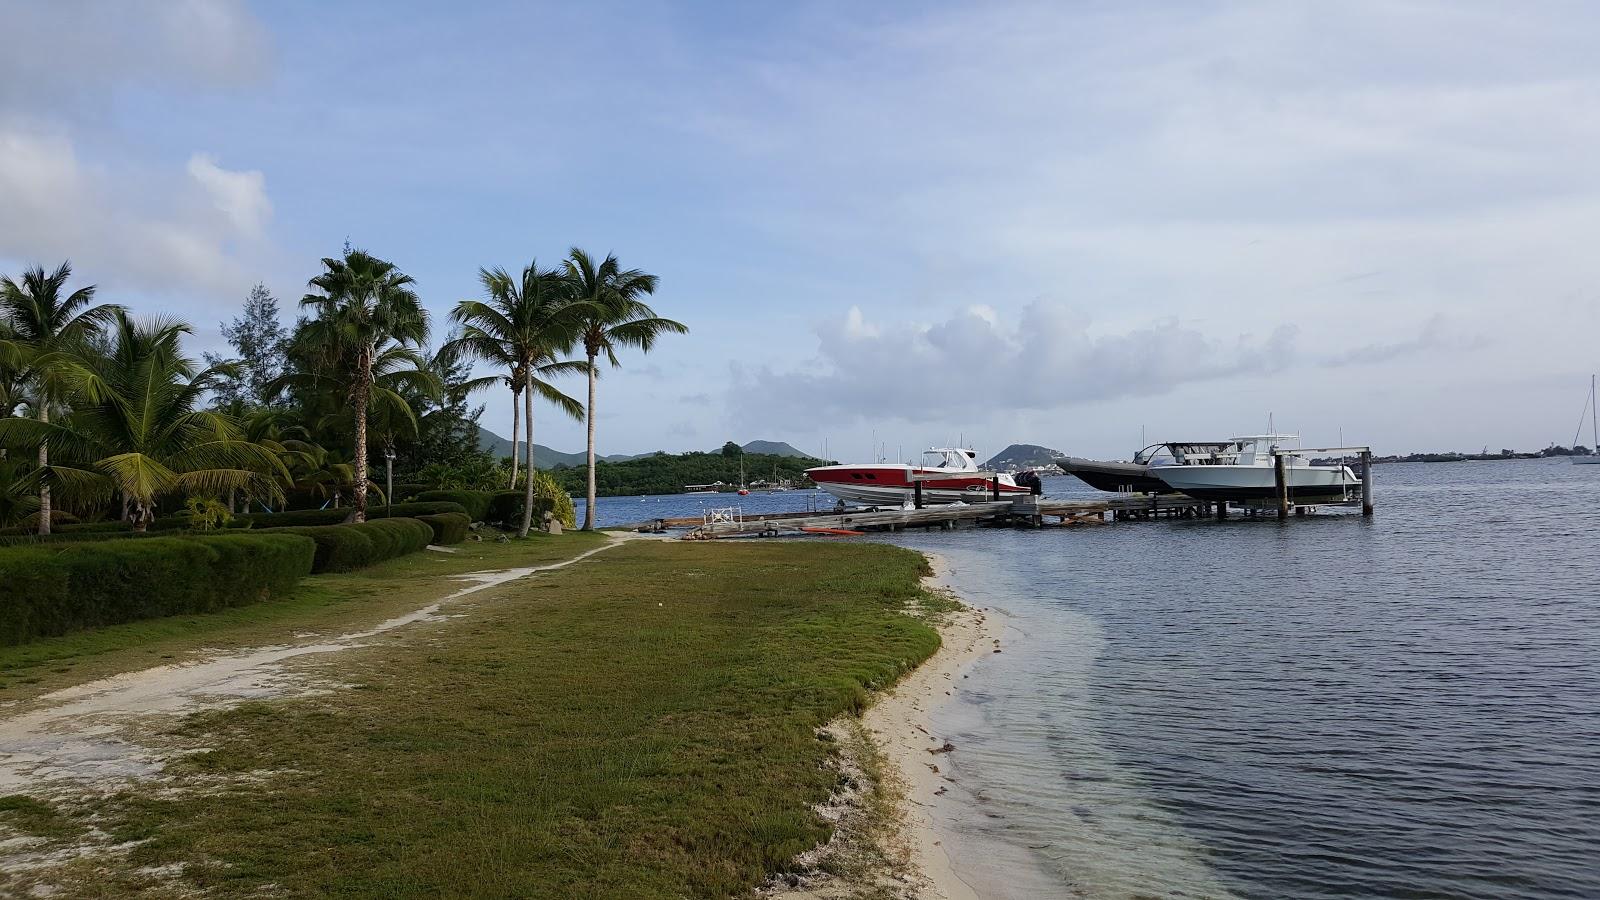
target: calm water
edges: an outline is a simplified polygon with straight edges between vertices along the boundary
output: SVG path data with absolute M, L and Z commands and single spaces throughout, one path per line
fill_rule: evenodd
M 1062 533 L 984 530 L 906 536 L 900 543 L 941 553 L 952 563 L 956 586 L 969 600 L 1005 613 L 1005 652 L 980 661 L 937 722 L 954 742 L 955 789 L 940 801 L 955 865 L 988 896 L 1597 897 L 1600 885 L 1600 471 L 1556 461 L 1378 466 L 1376 520 L 1333 514 L 1306 520 L 1140 523 Z
M 967 600 L 999 610 L 1006 624 L 1004 652 L 977 663 L 935 722 L 955 744 L 952 791 L 934 801 L 956 868 L 988 897 L 1598 897 L 1600 882 L 1600 468 L 1533 461 L 1377 467 L 1377 518 L 1333 514 L 1302 520 L 1131 523 L 1069 531 L 972 530 L 894 536 L 895 542 L 945 555 Z M 687 514 L 728 499 L 677 497 L 602 501 L 608 522 Z M 803 509 L 813 493 L 739 497 L 746 509 Z M 1048 479 L 1052 493 L 1081 490 L 1072 479 Z

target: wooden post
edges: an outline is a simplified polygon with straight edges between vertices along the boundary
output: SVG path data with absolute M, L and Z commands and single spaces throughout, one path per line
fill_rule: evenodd
M 914 509 L 923 509 L 923 489 L 921 480 L 913 476 Z
M 1372 452 L 1368 449 L 1361 452 L 1362 511 L 1363 516 L 1371 518 L 1374 509 L 1373 505 L 1371 475 L 1372 463 Z
M 1226 500 L 1219 500 L 1216 504 L 1216 520 L 1226 520 L 1228 516 L 1228 505 Z
M 992 494 L 991 499 L 997 502 L 1001 499 L 1000 484 L 998 476 L 997 474 L 992 481 Z
M 1274 454 L 1274 471 L 1275 483 L 1278 505 L 1278 519 L 1287 519 L 1289 512 L 1289 496 L 1287 478 L 1285 468 L 1285 457 L 1281 454 Z

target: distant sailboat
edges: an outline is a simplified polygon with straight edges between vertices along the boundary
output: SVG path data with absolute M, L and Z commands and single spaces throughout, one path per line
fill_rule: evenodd
M 1585 411 L 1591 423 L 1592 435 L 1589 455 L 1569 457 L 1575 465 L 1591 465 L 1600 464 L 1600 420 L 1600 411 L 1596 407 L 1596 376 L 1591 374 L 1591 392 Z M 1581 435 L 1581 426 L 1584 418 L 1580 418 L 1578 429 L 1573 442 L 1575 447 Z

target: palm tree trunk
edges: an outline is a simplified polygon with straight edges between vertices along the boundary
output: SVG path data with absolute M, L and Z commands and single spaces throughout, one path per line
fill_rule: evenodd
M 533 440 L 533 372 L 531 366 L 526 375 L 527 383 L 524 390 L 526 445 L 526 470 L 525 475 L 526 485 L 525 489 L 523 517 L 519 532 L 519 537 L 526 537 L 531 529 L 535 489 L 533 474 L 532 444 Z
M 596 497 L 595 436 L 595 413 L 597 372 L 595 366 L 597 354 L 590 352 L 588 358 L 587 446 L 586 450 L 587 466 L 587 489 L 583 530 L 592 531 L 595 517 Z
M 354 400 L 356 423 L 354 463 L 354 510 L 351 520 L 356 523 L 366 522 L 368 471 L 367 448 L 367 413 L 371 372 L 371 353 L 363 355 L 358 376 L 359 382 Z
M 42 484 L 40 489 L 39 518 L 37 533 L 42 536 L 51 535 L 52 501 L 50 488 L 47 481 Z M 41 442 L 38 452 L 38 464 L 42 475 L 49 465 L 48 442 Z M 38 419 L 43 423 L 49 423 L 48 399 L 41 399 Z
M 511 459 L 512 463 L 509 490 L 514 490 L 517 484 L 518 472 L 518 448 L 520 401 L 520 391 L 513 389 L 513 426 L 511 438 L 512 448 Z

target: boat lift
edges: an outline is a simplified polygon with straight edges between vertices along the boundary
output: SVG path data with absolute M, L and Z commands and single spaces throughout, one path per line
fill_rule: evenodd
M 1345 447 L 1301 448 L 1285 449 L 1274 448 L 1270 452 L 1274 459 L 1275 494 L 1277 502 L 1278 518 L 1284 519 L 1288 517 L 1291 504 L 1285 458 L 1337 454 L 1342 456 L 1352 454 L 1359 455 L 1362 516 L 1370 518 L 1374 513 L 1371 480 L 1372 454 L 1370 446 L 1351 446 Z M 1226 503 L 1219 505 L 1219 517 L 1226 508 Z M 1304 506 L 1296 506 L 1297 514 L 1303 514 Z

